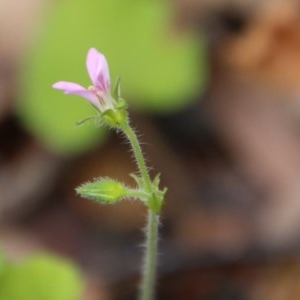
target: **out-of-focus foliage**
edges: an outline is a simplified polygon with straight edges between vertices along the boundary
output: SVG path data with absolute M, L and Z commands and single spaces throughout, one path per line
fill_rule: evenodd
M 154 0 L 150 1 L 130 0 L 63 0 L 57 2 L 43 28 L 39 41 L 27 57 L 24 67 L 20 108 L 20 114 L 28 128 L 38 136 L 47 144 L 59 150 L 67 152 L 77 152 L 90 147 L 99 137 L 99 131 L 92 130 L 92 126 L 84 126 L 78 129 L 74 125 L 76 120 L 86 117 L 90 112 L 87 104 L 73 96 L 66 97 L 61 93 L 51 89 L 51 84 L 60 80 L 74 81 L 88 86 L 89 82 L 84 63 L 87 50 L 93 46 L 105 54 L 109 62 L 112 80 L 119 74 L 122 79 L 122 95 L 137 107 L 163 112 L 180 108 L 195 94 L 200 92 L 204 82 L 206 70 L 204 66 L 204 48 L 199 39 L 191 35 L 178 35 L 172 31 L 172 8 L 168 0 Z
M 78 272 L 74 266 L 61 259 L 43 254 L 39 254 L 19 264 L 7 264 L 1 273 L 0 278 L 0 300 L 7 300 L 73 300 L 80 299 L 80 295 L 82 290 L 82 284 Z
M 1 275 L 4 270 L 5 262 L 4 261 L 4 257 L 2 253 L 2 251 L 0 248 L 0 277 Z

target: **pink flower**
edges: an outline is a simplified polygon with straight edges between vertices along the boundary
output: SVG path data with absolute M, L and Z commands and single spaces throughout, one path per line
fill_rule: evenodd
M 92 86 L 85 88 L 77 83 L 62 81 L 57 82 L 52 86 L 53 88 L 63 90 L 65 94 L 74 94 L 83 97 L 91 103 L 102 112 L 106 111 L 105 110 L 114 108 L 115 102 L 110 93 L 110 80 L 108 64 L 104 55 L 99 52 L 94 48 L 90 48 L 87 54 L 86 61 L 86 65 L 89 76 L 92 82 Z

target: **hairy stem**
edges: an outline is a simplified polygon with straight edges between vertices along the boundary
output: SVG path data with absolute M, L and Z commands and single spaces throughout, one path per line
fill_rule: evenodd
M 132 147 L 136 161 L 140 174 L 144 180 L 145 188 L 149 193 L 151 190 L 151 181 L 147 168 L 143 154 L 136 134 L 134 131 L 127 122 L 122 125 L 121 129 L 125 134 L 127 137 Z
M 140 294 L 139 300 L 150 300 L 154 299 L 154 290 L 156 278 L 157 253 L 158 235 L 159 215 L 149 209 L 148 214 L 148 218 L 146 230 L 146 247 L 145 252 L 142 278 Z
M 157 253 L 158 237 L 158 231 L 159 217 L 157 213 L 149 208 L 149 204 L 151 200 L 152 196 L 152 182 L 150 178 L 143 154 L 136 134 L 127 122 L 121 125 L 121 129 L 127 137 L 130 143 L 133 150 L 137 165 L 141 176 L 143 180 L 143 187 L 145 191 L 148 195 L 146 202 L 148 205 L 148 215 L 146 231 L 146 245 L 142 275 L 141 287 L 140 291 L 139 300 L 152 300 L 154 296 L 154 291 L 156 276 Z

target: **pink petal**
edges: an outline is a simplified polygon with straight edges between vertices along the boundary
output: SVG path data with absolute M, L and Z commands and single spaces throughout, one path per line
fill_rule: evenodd
M 52 88 L 63 90 L 65 93 L 66 94 L 72 93 L 74 91 L 83 90 L 87 90 L 84 87 L 76 83 L 71 82 L 59 81 L 61 82 L 57 82 L 51 86 L 54 87 Z
M 86 89 L 80 85 L 75 83 L 71 82 L 60 81 L 52 85 L 53 88 L 63 90 L 65 94 L 72 94 L 80 96 L 84 98 L 97 107 L 99 106 L 99 102 L 98 98 L 93 92 Z
M 86 60 L 86 66 L 91 80 L 95 88 L 101 91 L 105 91 L 109 90 L 110 86 L 110 81 L 109 70 L 107 62 L 105 56 L 99 52 L 94 48 L 90 48 L 88 52 Z

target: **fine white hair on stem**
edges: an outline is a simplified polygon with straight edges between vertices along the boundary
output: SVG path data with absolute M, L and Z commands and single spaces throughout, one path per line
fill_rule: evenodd
M 131 145 L 130 141 L 127 135 L 121 130 L 117 130 L 117 134 L 121 136 L 123 139 L 123 144 L 131 146 Z M 140 146 L 143 145 L 150 145 L 149 143 L 145 143 L 141 142 L 142 133 L 140 135 L 134 127 L 131 127 L 138 140 Z M 141 152 L 142 150 L 144 160 L 146 164 L 148 172 L 152 170 L 153 168 L 148 166 L 149 161 L 150 161 L 148 157 L 147 158 L 141 146 Z M 137 163 L 134 151 L 135 150 L 131 147 L 128 150 L 130 154 L 132 159 Z

